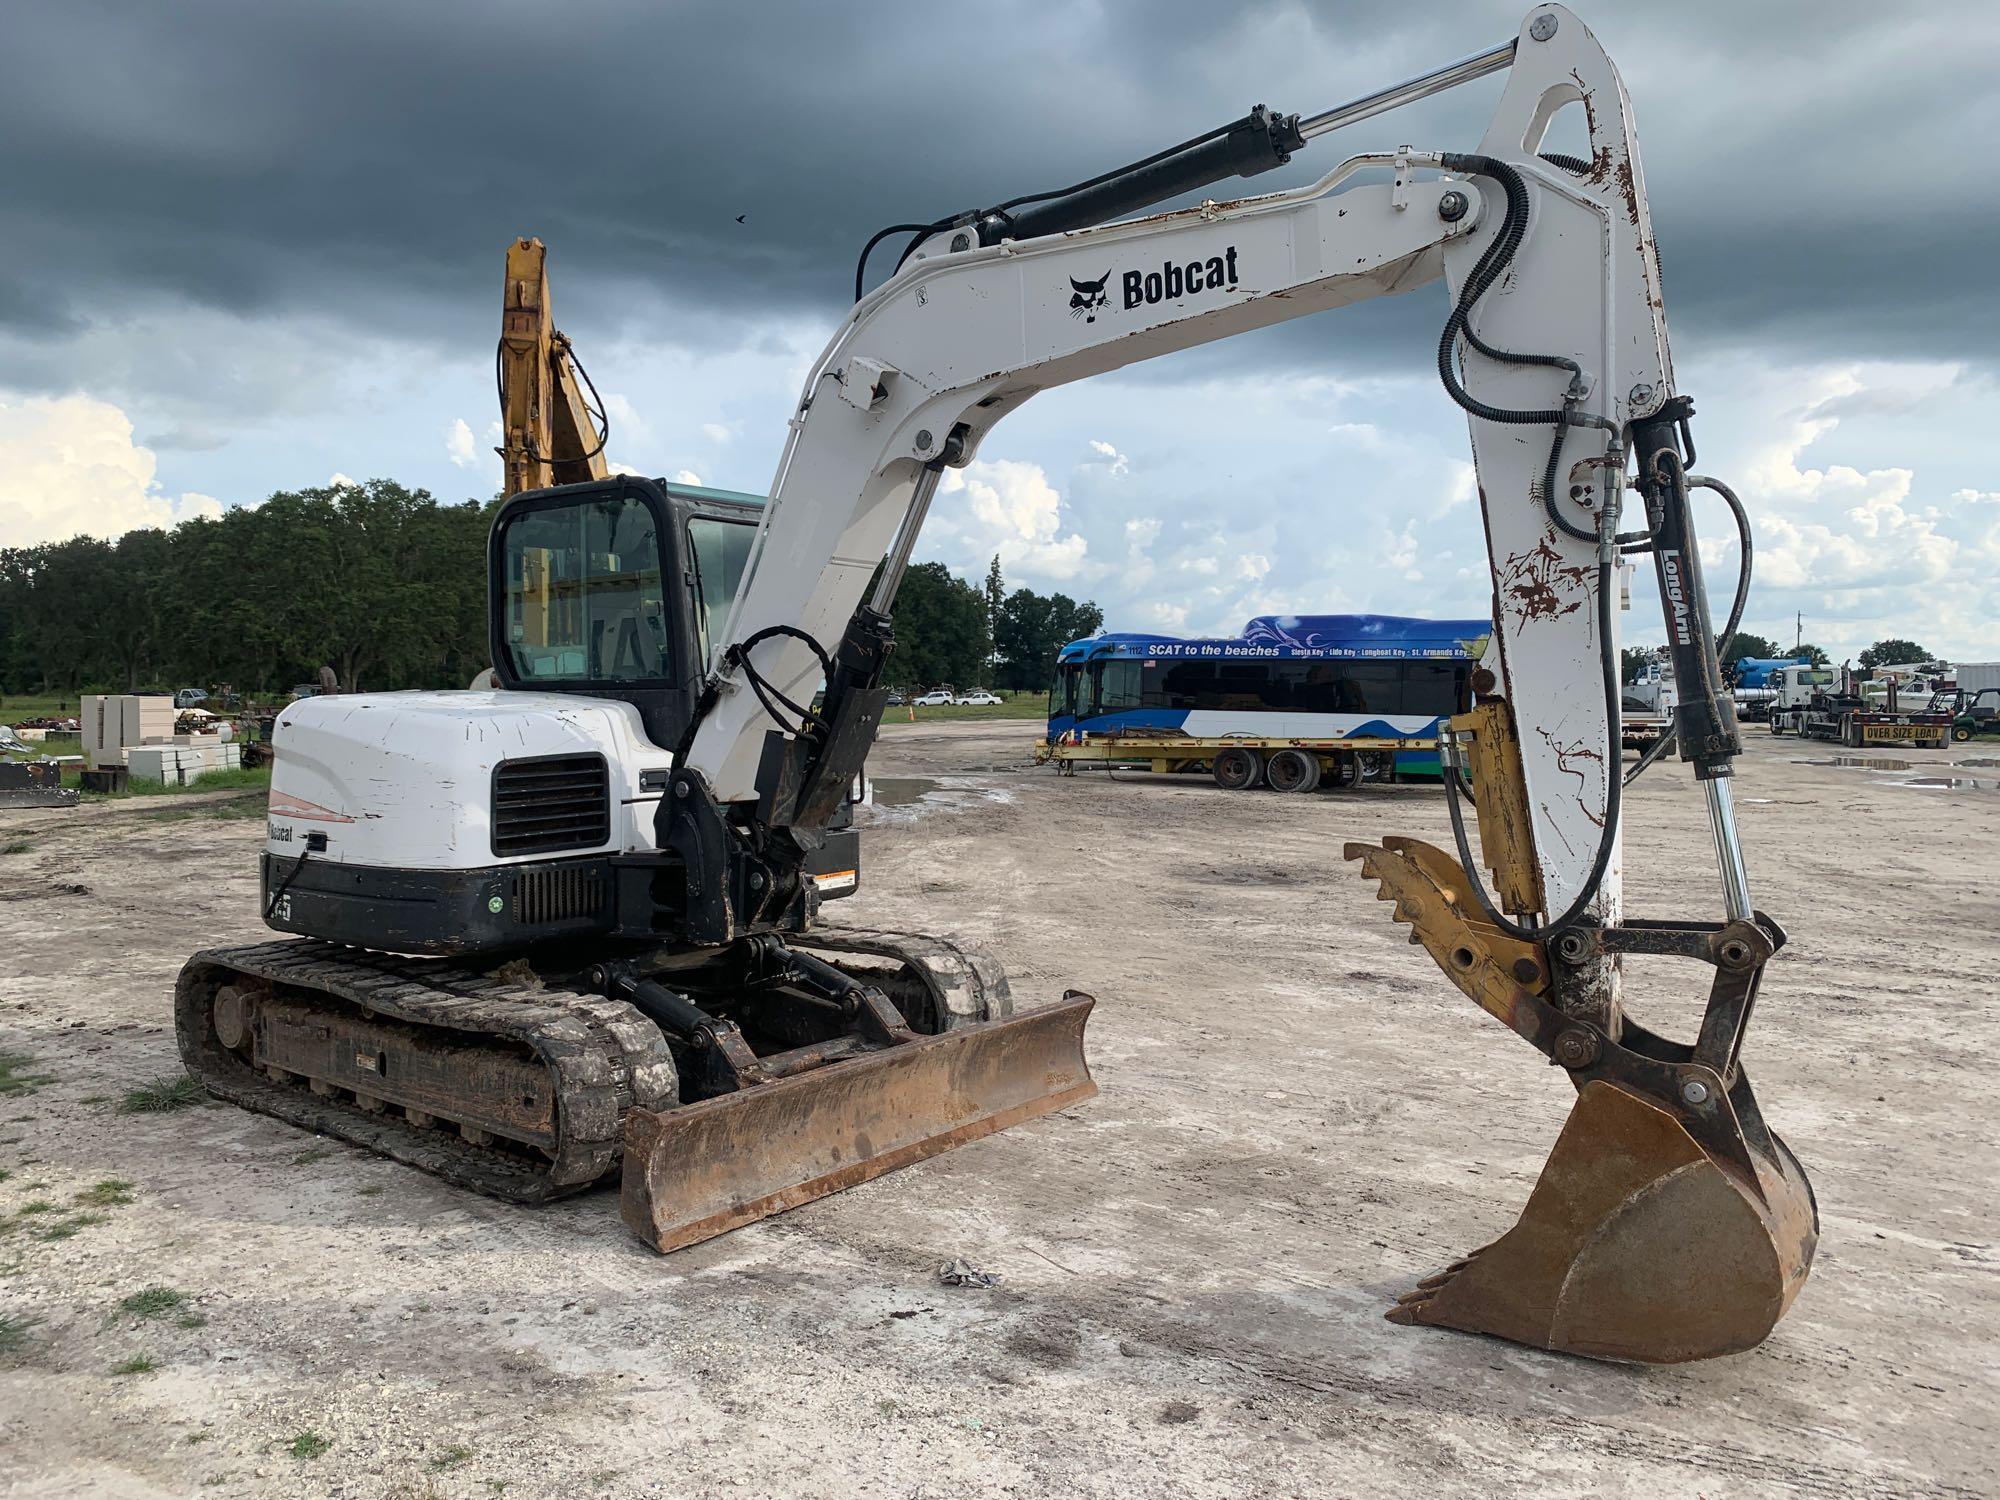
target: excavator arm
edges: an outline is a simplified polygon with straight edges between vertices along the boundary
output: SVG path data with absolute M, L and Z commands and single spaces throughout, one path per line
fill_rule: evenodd
M 508 247 L 501 338 L 495 360 L 503 427 L 504 494 L 510 496 L 532 489 L 604 478 L 607 472 L 604 450 L 608 431 L 601 405 L 585 399 L 588 377 L 575 357 L 568 338 L 554 327 L 543 243 L 537 238 L 521 238 Z
M 1346 850 L 1465 993 L 1570 1073 L 1580 1100 L 1520 1225 L 1494 1246 L 1422 1286 L 1390 1314 L 1605 1357 L 1672 1362 L 1749 1347 L 1765 1335 L 1805 1281 L 1817 1229 L 1809 1190 L 1794 1158 L 1764 1125 L 1737 1056 L 1762 969 L 1784 932 L 1752 908 L 1728 793 L 1736 724 L 1720 674 L 1690 519 L 1691 405 L 1676 388 L 1632 109 L 1614 65 L 1575 15 L 1537 6 L 1513 42 L 1309 120 L 1258 112 L 1205 144 L 1043 208 L 942 220 L 853 311 L 810 373 L 694 727 L 682 746 L 661 837 L 715 901 L 710 942 L 754 924 L 730 903 L 746 892 L 782 889 L 874 737 L 896 590 L 944 468 L 970 463 L 993 426 L 1037 392 L 1202 343 L 1445 280 L 1452 306 L 1435 354 L 1442 382 L 1468 419 L 1491 569 L 1500 672 L 1481 677 L 1475 706 L 1451 726 L 1448 781 L 1456 850 L 1396 839 Z M 1720 864 L 1723 920 L 1633 921 L 1623 915 L 1616 565 L 1636 551 L 1653 557 L 1682 694 L 1675 735 L 1706 796 Z M 1323 131 L 1504 67 L 1509 77 L 1491 125 L 1475 152 L 1394 150 L 1352 157 L 1306 187 L 1106 224 L 1100 220 L 1228 174 L 1274 165 Z M 1699 1041 L 1672 1044 L 1622 1015 L 1619 973 L 1631 955 L 1679 956 L 1715 971 Z M 1588 119 L 1588 158 L 1542 155 L 1550 119 L 1574 103 Z M 1462 778 L 1476 794 L 1477 855 L 1460 802 Z M 800 710 L 823 681 L 824 708 Z

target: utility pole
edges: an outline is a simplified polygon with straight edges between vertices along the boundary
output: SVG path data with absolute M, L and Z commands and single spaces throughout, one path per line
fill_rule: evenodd
M 1798 612 L 1795 616 L 1795 655 L 1802 644 L 1802 612 Z

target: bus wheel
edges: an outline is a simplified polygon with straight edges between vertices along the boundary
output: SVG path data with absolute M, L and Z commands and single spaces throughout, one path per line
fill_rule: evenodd
M 1228 748 L 1218 752 L 1213 759 L 1212 774 L 1217 784 L 1227 790 L 1235 791 L 1253 788 L 1262 780 L 1263 765 L 1255 751 L 1241 748 Z
M 1284 792 L 1311 792 L 1317 788 L 1322 773 L 1317 755 L 1297 749 L 1285 749 L 1272 754 L 1266 766 L 1267 782 L 1273 790 Z

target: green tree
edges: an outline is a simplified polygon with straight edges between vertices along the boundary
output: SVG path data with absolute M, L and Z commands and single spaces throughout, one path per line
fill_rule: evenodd
M 1826 651 L 1813 643 L 1802 643 L 1789 654 L 1794 657 L 1805 657 L 1813 666 L 1822 667 L 1829 665 L 1830 659 Z
M 1045 597 L 1023 588 L 1009 595 L 1002 605 L 995 644 L 999 660 L 997 685 L 1015 691 L 1039 691 L 1049 686 L 1057 654 L 1067 642 L 1091 635 L 1102 626 L 1103 612 L 1094 602 L 1078 602 L 1059 592 Z
M 887 668 L 894 680 L 920 691 L 944 682 L 963 688 L 981 684 L 986 676 L 990 649 L 983 592 L 955 576 L 941 561 L 910 564 L 899 587 L 893 613 L 897 646 Z
M 30 603 L 22 639 L 24 650 L 34 662 L 44 688 L 65 697 L 73 696 L 87 684 L 117 680 L 118 665 L 106 626 L 106 610 L 126 582 L 119 573 L 115 548 L 103 539 L 81 536 L 39 548 L 32 564 Z
M 1651 659 L 1651 651 L 1642 648 L 1622 647 L 1620 653 L 1621 682 L 1628 685 L 1634 682 L 1643 668 Z
M 1782 656 L 1780 649 L 1769 639 L 1757 634 L 1739 630 L 1729 648 L 1728 664 L 1744 658 L 1767 659 L 1776 659 Z
M 1901 638 L 1888 638 L 1876 642 L 1861 652 L 1858 663 L 1863 670 L 1870 670 L 1878 666 L 1926 662 L 1934 659 L 1930 653 L 1914 641 Z
M 98 602 L 106 659 L 105 665 L 115 669 L 114 681 L 128 693 L 144 686 L 174 686 L 160 679 L 173 645 L 169 603 L 173 588 L 173 546 L 170 534 L 155 528 L 128 532 L 117 540 L 109 563 L 115 583 Z
M 89 536 L 27 548 L 0 549 L 0 692 L 56 692 L 229 684 L 249 691 L 270 691 L 311 679 L 321 664 L 332 665 L 345 685 L 371 688 L 462 686 L 486 664 L 485 542 L 492 508 L 476 502 L 445 506 L 389 480 L 279 494 L 257 507 L 234 507 L 218 519 L 194 519 L 171 529 L 130 531 L 113 544 Z
M 1001 613 L 1005 600 L 1005 591 L 999 555 L 996 553 L 991 562 L 984 585 L 984 595 L 989 645 L 996 649 L 1001 630 Z M 990 664 L 997 667 L 997 658 L 989 658 Z

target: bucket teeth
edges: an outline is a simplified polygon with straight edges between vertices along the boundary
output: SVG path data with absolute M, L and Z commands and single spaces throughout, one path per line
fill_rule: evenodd
M 1600 1070 L 1580 1077 L 1582 1092 L 1519 1221 L 1505 1236 L 1422 1280 L 1385 1313 L 1395 1324 L 1449 1327 L 1586 1356 L 1646 1363 L 1674 1363 L 1751 1349 L 1767 1335 L 1806 1280 L 1817 1237 L 1817 1214 L 1802 1170 L 1774 1136 L 1768 1148 L 1743 1136 L 1736 1104 L 1755 1112 L 1742 1079 L 1743 1098 L 1691 1132 L 1682 1117 L 1621 1077 Z M 1376 845 L 1350 843 L 1343 850 L 1410 932 L 1468 997 L 1554 1058 L 1556 1031 L 1568 1023 L 1552 1003 L 1548 954 L 1541 944 L 1521 940 L 1467 904 L 1467 874 L 1449 854 L 1418 841 L 1391 837 Z
M 1597 1080 L 1586 1085 L 1518 1223 L 1502 1238 L 1420 1282 L 1385 1313 L 1394 1324 L 1449 1327 L 1592 1357 L 1646 1363 L 1676 1363 L 1750 1349 L 1763 1340 L 1804 1284 L 1816 1242 L 1817 1219 L 1804 1178 L 1785 1151 L 1760 1165 L 1761 1197 L 1716 1161 L 1671 1114 L 1624 1088 Z

